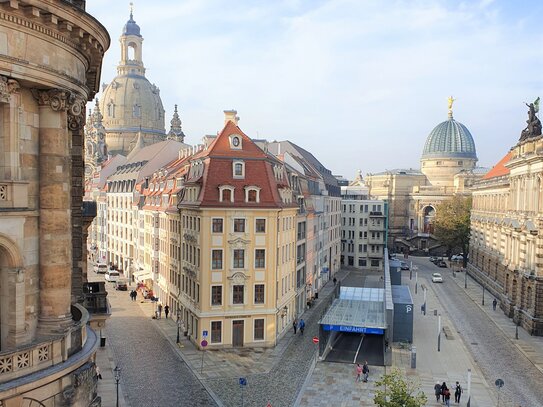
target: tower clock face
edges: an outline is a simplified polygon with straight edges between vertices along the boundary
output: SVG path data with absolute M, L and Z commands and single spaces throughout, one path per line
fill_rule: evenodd
M 238 137 L 234 137 L 232 141 L 233 146 L 238 147 L 240 143 L 240 141 Z

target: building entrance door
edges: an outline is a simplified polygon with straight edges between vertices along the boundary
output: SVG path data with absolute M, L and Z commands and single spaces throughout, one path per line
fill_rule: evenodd
M 232 343 L 233 347 L 243 347 L 244 329 L 244 321 L 242 320 L 234 320 L 233 322 L 232 339 Z

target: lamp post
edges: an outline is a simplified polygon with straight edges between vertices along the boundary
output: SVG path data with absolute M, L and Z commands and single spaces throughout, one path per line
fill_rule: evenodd
M 426 317 L 426 309 L 427 303 L 426 305 L 427 299 L 427 289 L 424 285 L 423 289 L 424 299 L 424 314 Z
M 438 317 L 438 330 L 437 347 L 437 351 L 440 352 L 440 348 L 441 330 L 441 314 L 439 314 Z
M 117 365 L 114 369 L 114 377 L 116 385 L 116 407 L 119 407 L 119 383 L 121 375 L 121 367 L 120 369 Z
M 467 274 L 467 269 L 464 270 L 465 280 L 465 289 L 467 289 L 467 276 L 468 272 Z
M 180 313 L 179 306 L 177 306 L 177 322 L 176 320 L 177 328 L 177 332 L 176 343 L 179 344 L 180 342 Z
M 418 292 L 418 271 L 415 271 L 415 294 L 419 293 Z
M 482 287 L 483 291 L 482 300 L 482 306 L 486 305 L 485 304 L 485 300 L 484 302 L 485 298 L 484 299 L 485 291 L 485 286 L 483 282 Z

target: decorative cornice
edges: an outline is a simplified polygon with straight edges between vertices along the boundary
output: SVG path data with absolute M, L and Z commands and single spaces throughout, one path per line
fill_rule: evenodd
M 84 115 L 85 99 L 81 96 L 66 90 L 60 89 L 40 90 L 32 89 L 32 93 L 40 106 L 49 106 L 54 111 L 66 111 L 67 113 L 68 128 L 73 131 L 80 129 L 84 124 Z
M 11 94 L 16 92 L 19 90 L 20 86 L 16 80 L 0 75 L 0 102 L 9 103 L 11 98 Z

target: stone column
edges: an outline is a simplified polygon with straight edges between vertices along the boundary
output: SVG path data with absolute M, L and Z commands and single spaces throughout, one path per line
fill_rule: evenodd
M 39 103 L 39 164 L 40 178 L 39 197 L 40 201 L 39 212 L 39 262 L 40 294 L 39 333 L 46 335 L 54 335 L 62 332 L 72 324 L 71 310 L 72 250 L 71 195 L 71 142 L 67 125 L 67 110 L 69 106 L 70 92 L 54 89 L 33 92 Z

